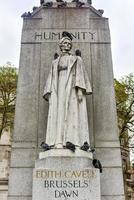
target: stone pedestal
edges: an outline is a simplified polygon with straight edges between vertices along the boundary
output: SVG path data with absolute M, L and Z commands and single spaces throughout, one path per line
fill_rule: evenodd
M 47 152 L 40 153 L 40 159 L 36 161 L 35 168 L 33 174 L 33 196 L 32 200 L 74 200 L 101 200 L 100 187 L 100 174 L 98 169 L 93 168 L 92 164 L 92 154 L 78 150 L 74 153 L 70 152 L 70 150 L 58 149 L 60 150 L 51 150 Z

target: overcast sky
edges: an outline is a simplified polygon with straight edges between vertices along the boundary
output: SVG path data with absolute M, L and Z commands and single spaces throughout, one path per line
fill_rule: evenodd
M 104 16 L 109 18 L 110 25 L 111 31 L 112 47 L 114 74 L 115 77 L 118 78 L 129 73 L 134 72 L 134 14 L 134 0 L 92 0 L 93 4 L 92 5 L 97 9 L 104 9 Z M 39 6 L 39 0 L 4 0 L 6 1 L 1 0 L 0 5 L 0 65 L 4 64 L 8 61 L 12 62 L 17 68 L 19 64 L 20 43 L 22 24 L 22 20 L 20 16 L 26 11 L 31 11 L 33 6 Z

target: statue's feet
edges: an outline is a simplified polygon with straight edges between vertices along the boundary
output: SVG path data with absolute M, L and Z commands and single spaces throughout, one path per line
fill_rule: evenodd
M 60 144 L 56 144 L 54 147 L 57 149 L 63 149 L 63 144 L 59 143 Z

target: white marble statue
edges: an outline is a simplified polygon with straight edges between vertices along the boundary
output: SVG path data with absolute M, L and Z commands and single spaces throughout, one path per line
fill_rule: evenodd
M 49 101 L 49 107 L 47 127 L 46 138 L 46 143 L 51 146 L 52 144 L 56 148 L 61 148 L 66 145 L 66 142 L 70 142 L 77 146 L 81 146 L 86 141 L 90 144 L 89 137 L 88 120 L 86 102 L 86 96 L 92 93 L 91 87 L 83 62 L 82 58 L 78 56 L 71 55 L 70 51 L 72 47 L 71 35 L 69 38 L 68 34 L 62 38 L 59 45 L 60 46 L 61 54 L 58 58 L 53 61 L 51 68 L 45 87 L 43 97 Z

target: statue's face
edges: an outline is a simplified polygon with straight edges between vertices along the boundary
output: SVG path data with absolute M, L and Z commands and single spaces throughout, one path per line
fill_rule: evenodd
M 68 39 L 67 39 L 63 40 L 64 41 L 60 44 L 60 48 L 62 52 L 69 52 L 71 50 L 72 46 L 72 44 L 70 40 Z

